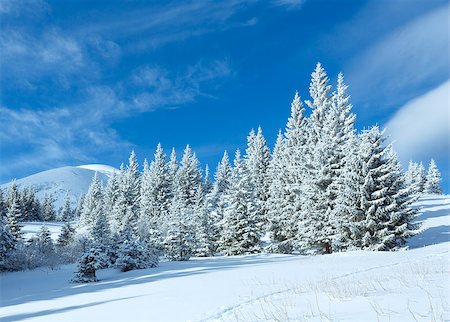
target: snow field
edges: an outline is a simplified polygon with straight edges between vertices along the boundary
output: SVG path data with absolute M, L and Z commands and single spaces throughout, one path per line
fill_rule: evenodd
M 282 321 L 450 321 L 450 242 L 449 238 L 450 196 L 426 196 L 415 204 L 421 210 L 417 220 L 422 222 L 421 234 L 410 240 L 411 249 L 407 251 L 389 252 L 358 251 L 314 256 L 305 256 L 262 254 L 243 256 L 196 258 L 183 262 L 162 262 L 158 268 L 139 270 L 122 273 L 115 269 L 98 270 L 99 282 L 87 284 L 69 284 L 76 269 L 75 265 L 66 265 L 55 271 L 42 268 L 30 271 L 0 274 L 0 321 Z
M 24 234 L 23 236 L 25 240 L 26 240 L 30 238 L 39 233 L 40 230 L 42 226 L 47 226 L 51 234 L 51 238 L 55 241 L 56 241 L 64 224 L 63 222 L 23 222 L 22 224 L 21 222 L 22 230 L 21 230 Z

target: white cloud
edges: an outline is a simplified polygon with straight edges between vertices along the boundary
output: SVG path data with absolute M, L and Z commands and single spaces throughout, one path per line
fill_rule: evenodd
M 435 158 L 440 157 L 449 161 L 450 147 L 450 80 L 447 80 L 445 83 L 423 95 L 409 102 L 400 109 L 389 121 L 386 126 L 387 133 L 394 142 L 394 146 L 404 166 L 408 160 L 428 160 L 433 157 Z
M 78 101 L 66 106 L 55 106 L 49 109 L 20 109 L 0 107 L 0 138 L 2 159 L 8 159 L 0 168 L 0 178 L 9 176 L 24 168 L 31 168 L 41 170 L 52 167 L 76 163 L 95 162 L 99 156 L 111 155 L 131 148 L 132 144 L 122 139 L 115 131 L 112 124 L 118 119 L 162 108 L 175 108 L 194 101 L 200 96 L 209 92 L 210 82 L 217 83 L 231 75 L 231 69 L 227 60 L 218 60 L 209 62 L 200 62 L 186 68 L 183 73 L 174 74 L 160 67 L 141 66 L 128 77 L 127 82 L 116 86 L 125 88 L 125 93 L 109 86 L 92 86 L 87 88 Z M 135 90 L 131 94 L 127 92 Z
M 387 109 L 403 103 L 419 91 L 423 91 L 424 85 L 434 86 L 448 78 L 449 62 L 448 58 L 449 52 L 448 42 L 449 38 L 449 30 L 448 17 L 449 5 L 445 4 L 410 21 L 379 39 L 375 43 L 353 58 L 347 69 L 346 75 L 354 93 L 353 97 L 359 105 L 373 106 L 378 105 L 381 113 Z M 396 19 L 397 12 L 390 16 L 382 17 L 386 19 Z M 374 91 L 378 95 L 373 95 Z

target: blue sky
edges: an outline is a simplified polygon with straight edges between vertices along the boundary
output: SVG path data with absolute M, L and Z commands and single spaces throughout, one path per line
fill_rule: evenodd
M 334 83 L 339 70 L 344 73 L 357 117 L 358 130 L 376 124 L 386 126 L 404 165 L 411 159 L 427 163 L 434 157 L 443 174 L 445 190 L 449 192 L 449 42 L 448 0 L 401 1 L 249 0 L 210 1 L 85 1 L 1 0 L 0 5 L 1 28 L 0 41 L 0 130 L 1 154 L 0 183 L 58 166 L 101 163 L 117 166 L 126 161 L 132 148 L 140 159 L 152 157 L 156 144 L 160 141 L 168 154 L 173 146 L 180 154 L 187 143 L 193 147 L 202 163 L 214 168 L 225 149 L 231 152 L 245 147 L 246 137 L 251 128 L 262 127 L 268 141 L 272 146 L 279 128 L 284 128 L 289 112 L 289 105 L 296 90 L 307 100 L 310 74 L 320 60 Z

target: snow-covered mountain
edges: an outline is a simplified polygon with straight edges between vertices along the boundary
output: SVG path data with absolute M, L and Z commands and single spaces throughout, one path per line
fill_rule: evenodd
M 43 198 L 45 194 L 52 193 L 55 198 L 55 205 L 56 209 L 62 206 L 64 199 L 67 193 L 71 198 L 74 205 L 76 203 L 81 194 L 86 194 L 95 172 L 98 172 L 101 179 L 105 185 L 109 176 L 114 172 L 119 171 L 115 168 L 107 165 L 97 164 L 88 164 L 90 165 L 72 166 L 67 166 L 48 170 L 20 179 L 16 180 L 16 182 L 20 188 L 23 188 L 31 185 L 35 188 L 38 198 Z M 5 189 L 9 186 L 9 182 L 0 186 L 0 188 Z

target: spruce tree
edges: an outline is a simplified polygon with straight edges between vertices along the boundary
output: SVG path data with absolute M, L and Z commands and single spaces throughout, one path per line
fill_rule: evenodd
M 224 228 L 220 242 L 219 251 L 226 255 L 236 255 L 254 253 L 260 250 L 260 236 L 257 225 L 257 200 L 254 193 L 254 187 L 252 182 L 250 173 L 244 161 L 241 157 L 239 149 L 237 150 L 234 165 L 232 183 L 229 199 L 229 204 L 225 211 L 224 218 L 222 223 Z
M 62 227 L 57 239 L 57 247 L 60 248 L 66 247 L 74 241 L 75 231 L 75 230 L 70 221 L 66 221 L 63 227 Z
M 74 277 L 71 281 L 73 283 L 82 283 L 97 282 L 98 280 L 96 276 L 96 272 L 101 266 L 104 261 L 103 252 L 99 249 L 95 248 L 91 248 L 83 254 L 78 263 L 78 268 L 76 273 Z
M 6 216 L 2 215 L 0 218 L 0 271 L 5 271 L 11 269 L 10 257 L 13 252 L 16 248 L 18 244 L 18 238 L 12 233 L 8 224 L 6 220 Z
M 297 224 L 292 216 L 293 212 L 291 195 L 288 186 L 288 174 L 285 145 L 281 131 L 279 131 L 268 171 L 270 180 L 269 192 L 269 196 L 265 206 L 267 212 L 268 222 L 268 228 L 272 244 L 270 251 L 285 253 L 291 253 L 293 249 L 292 241 L 295 235 Z
M 82 224 L 90 230 L 91 230 L 94 225 L 97 218 L 103 215 L 103 197 L 102 184 L 99 177 L 97 171 L 92 180 L 92 182 L 84 199 L 83 208 L 80 219 Z
M 210 215 L 211 225 L 211 237 L 214 244 L 214 249 L 217 249 L 223 227 L 221 222 L 223 220 L 225 208 L 227 207 L 227 202 L 229 190 L 231 186 L 232 167 L 230 163 L 227 151 L 225 151 L 222 158 L 217 167 L 215 175 L 215 179 L 212 191 L 206 196 L 207 211 Z
M 418 193 L 419 188 L 418 187 L 418 177 L 419 165 L 411 160 L 409 162 L 408 169 L 405 174 L 405 184 L 410 187 L 412 188 L 415 193 Z
M 41 218 L 40 208 L 40 204 L 36 196 L 36 194 L 35 190 L 32 186 L 28 186 L 28 187 L 24 189 L 21 195 L 22 199 L 21 205 L 22 203 L 22 205 L 24 221 L 39 221 L 43 218 Z
M 187 260 L 192 256 L 194 249 L 194 231 L 192 225 L 192 214 L 187 211 L 184 201 L 181 196 L 181 193 L 175 193 L 170 209 L 167 233 L 164 240 L 165 254 L 170 260 L 179 261 L 183 261 Z
M 160 144 L 158 144 L 153 160 L 150 165 L 144 164 L 144 172 L 142 178 L 140 206 L 142 219 L 146 222 L 149 229 L 160 230 L 160 223 L 167 220 L 168 213 L 170 205 L 172 191 L 171 186 L 169 169 L 166 162 L 166 157 Z
M 157 258 L 145 244 L 140 240 L 132 226 L 130 221 L 126 221 L 120 235 L 120 241 L 118 249 L 117 259 L 115 263 L 115 266 L 124 272 L 132 270 L 153 267 L 157 266 Z
M 61 221 L 66 222 L 72 220 L 73 216 L 73 211 L 71 207 L 71 200 L 69 195 L 67 193 L 64 200 L 64 202 L 63 207 L 61 211 L 60 218 Z
M 420 162 L 418 167 L 416 176 L 417 176 L 416 180 L 417 186 L 417 191 L 418 193 L 422 193 L 425 191 L 426 177 L 426 173 L 425 168 L 422 162 Z
M 212 223 L 209 214 L 207 210 L 207 203 L 206 198 L 204 194 L 204 185 L 199 185 L 196 192 L 193 214 L 193 219 L 195 230 L 194 234 L 195 236 L 195 247 L 194 252 L 195 256 L 204 257 L 211 256 L 214 251 L 214 243 L 212 233 Z
M 52 221 L 56 220 L 56 213 L 54 203 L 55 201 L 53 196 L 50 192 L 44 196 L 44 199 L 42 205 L 42 217 L 44 221 Z
M 182 156 L 181 166 L 178 170 L 175 177 L 175 188 L 177 191 L 173 193 L 178 195 L 179 201 L 183 207 L 187 210 L 191 210 L 194 203 L 196 189 L 198 185 L 202 182 L 201 173 L 199 166 L 199 162 L 196 156 L 192 151 L 189 145 L 187 145 L 184 151 L 183 158 Z
M 15 239 L 20 240 L 22 237 L 21 226 L 19 223 L 20 219 L 22 216 L 20 207 L 19 200 L 15 199 L 12 199 L 9 206 L 7 210 L 5 221 L 9 228 L 10 233 L 14 236 Z
M 416 227 L 412 224 L 415 214 L 410 207 L 414 200 L 410 187 L 405 187 L 403 174 L 401 173 L 397 158 L 390 145 L 383 146 L 384 138 L 378 127 L 374 127 L 363 132 L 361 136 L 361 153 L 364 182 L 361 187 L 361 198 L 359 205 L 365 216 L 361 226 L 361 247 L 370 250 L 395 250 L 404 246 L 406 239 L 414 235 Z
M 118 226 L 115 221 L 114 212 L 114 208 L 118 199 L 120 193 L 119 186 L 119 177 L 117 173 L 113 172 L 109 178 L 106 188 L 104 192 L 104 214 L 108 217 L 111 224 L 111 228 L 114 232 L 115 230 L 114 228 Z
M 442 190 L 440 186 L 441 184 L 441 175 L 435 162 L 434 159 L 431 159 L 428 169 L 428 170 L 426 178 L 426 182 L 424 186 L 424 192 L 428 194 L 442 194 Z
M 259 127 L 256 135 L 252 129 L 247 139 L 247 146 L 245 160 L 250 177 L 254 187 L 254 192 L 257 202 L 256 206 L 257 210 L 255 215 L 255 219 L 259 228 L 263 231 L 267 224 L 267 217 L 264 205 L 268 198 L 269 182 L 267 173 L 271 157 L 269 148 L 263 135 L 261 127 Z

